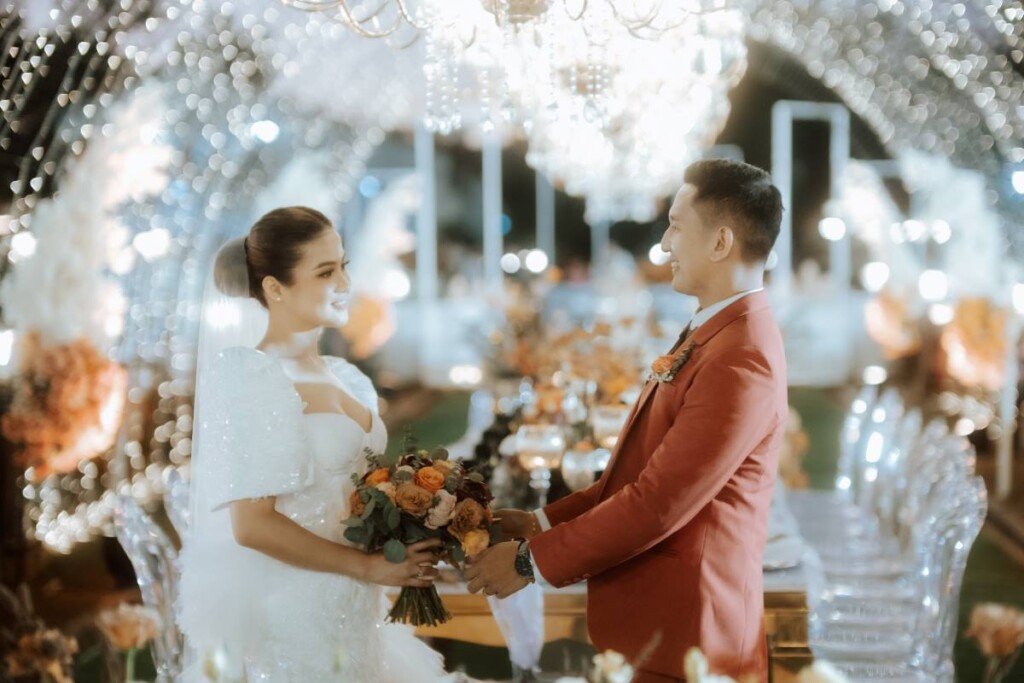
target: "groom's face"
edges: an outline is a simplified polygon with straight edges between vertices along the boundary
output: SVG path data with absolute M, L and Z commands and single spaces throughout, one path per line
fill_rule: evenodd
M 711 256 L 714 244 L 713 231 L 706 230 L 699 214 L 694 205 L 696 189 L 693 185 L 685 184 L 678 192 L 669 211 L 669 224 L 661 240 L 661 249 L 669 254 L 669 261 L 672 271 L 672 286 L 675 291 L 691 295 L 697 295 L 699 285 L 707 279 L 708 270 L 712 263 Z

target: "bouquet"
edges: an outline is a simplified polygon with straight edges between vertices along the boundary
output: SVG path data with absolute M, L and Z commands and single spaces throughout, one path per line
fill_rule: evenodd
M 355 489 L 350 498 L 351 517 L 346 520 L 345 538 L 362 547 L 369 553 L 382 551 L 388 560 L 396 563 L 404 561 L 408 544 L 435 538 L 442 540 L 447 554 L 455 563 L 486 550 L 499 535 L 489 506 L 493 497 L 482 475 L 477 472 L 467 472 L 460 463 L 449 460 L 447 451 L 441 447 L 431 452 L 416 448 L 414 440 L 406 439 L 405 453 L 389 466 L 382 455 L 367 451 L 368 471 L 361 477 L 353 475 Z M 427 588 L 403 587 L 388 617 L 389 621 L 434 626 L 449 621 L 452 617 L 441 601 L 434 586 Z

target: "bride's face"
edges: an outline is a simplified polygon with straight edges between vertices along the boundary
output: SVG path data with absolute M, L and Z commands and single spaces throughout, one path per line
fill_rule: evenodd
M 280 301 L 270 299 L 270 306 L 284 306 L 296 319 L 309 326 L 340 327 L 348 322 L 350 280 L 347 270 L 347 256 L 339 235 L 334 229 L 328 229 L 320 236 L 306 244 L 300 260 L 292 271 L 292 285 L 281 285 Z

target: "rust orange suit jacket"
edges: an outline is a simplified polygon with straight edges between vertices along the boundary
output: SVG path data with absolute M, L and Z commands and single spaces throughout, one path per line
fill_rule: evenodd
M 767 658 L 763 627 L 762 557 L 767 533 L 767 521 L 788 405 L 783 342 L 763 290 L 738 299 L 697 328 L 690 338 L 697 346 L 671 383 L 647 382 L 621 433 L 608 467 L 597 483 L 543 508 L 553 528 L 535 537 L 530 546 L 539 572 L 557 588 L 588 580 L 588 631 L 596 648 L 618 650 L 645 671 L 683 680 L 683 657 L 688 648 L 698 645 L 709 658 L 711 672 L 730 675 L 757 674 L 767 681 Z

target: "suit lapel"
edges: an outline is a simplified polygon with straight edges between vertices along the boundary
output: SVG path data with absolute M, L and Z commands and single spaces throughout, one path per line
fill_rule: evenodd
M 598 500 L 603 493 L 608 481 L 609 475 L 617 460 L 633 424 L 639 415 L 646 403 L 655 391 L 659 383 L 654 380 L 648 380 L 645 384 L 620 434 L 612 455 L 601 479 L 601 486 L 598 495 Z
M 769 308 L 770 305 L 766 291 L 762 290 L 745 296 L 734 302 L 702 324 L 692 333 L 693 341 L 698 348 L 702 346 L 729 324 L 745 315 Z M 598 500 L 600 500 L 610 479 L 611 472 L 619 457 L 633 425 L 649 399 L 655 392 L 659 384 L 656 380 L 648 380 L 643 388 L 641 393 L 621 432 L 610 460 L 600 481 Z M 682 334 L 680 340 L 673 348 L 673 352 L 684 339 Z

